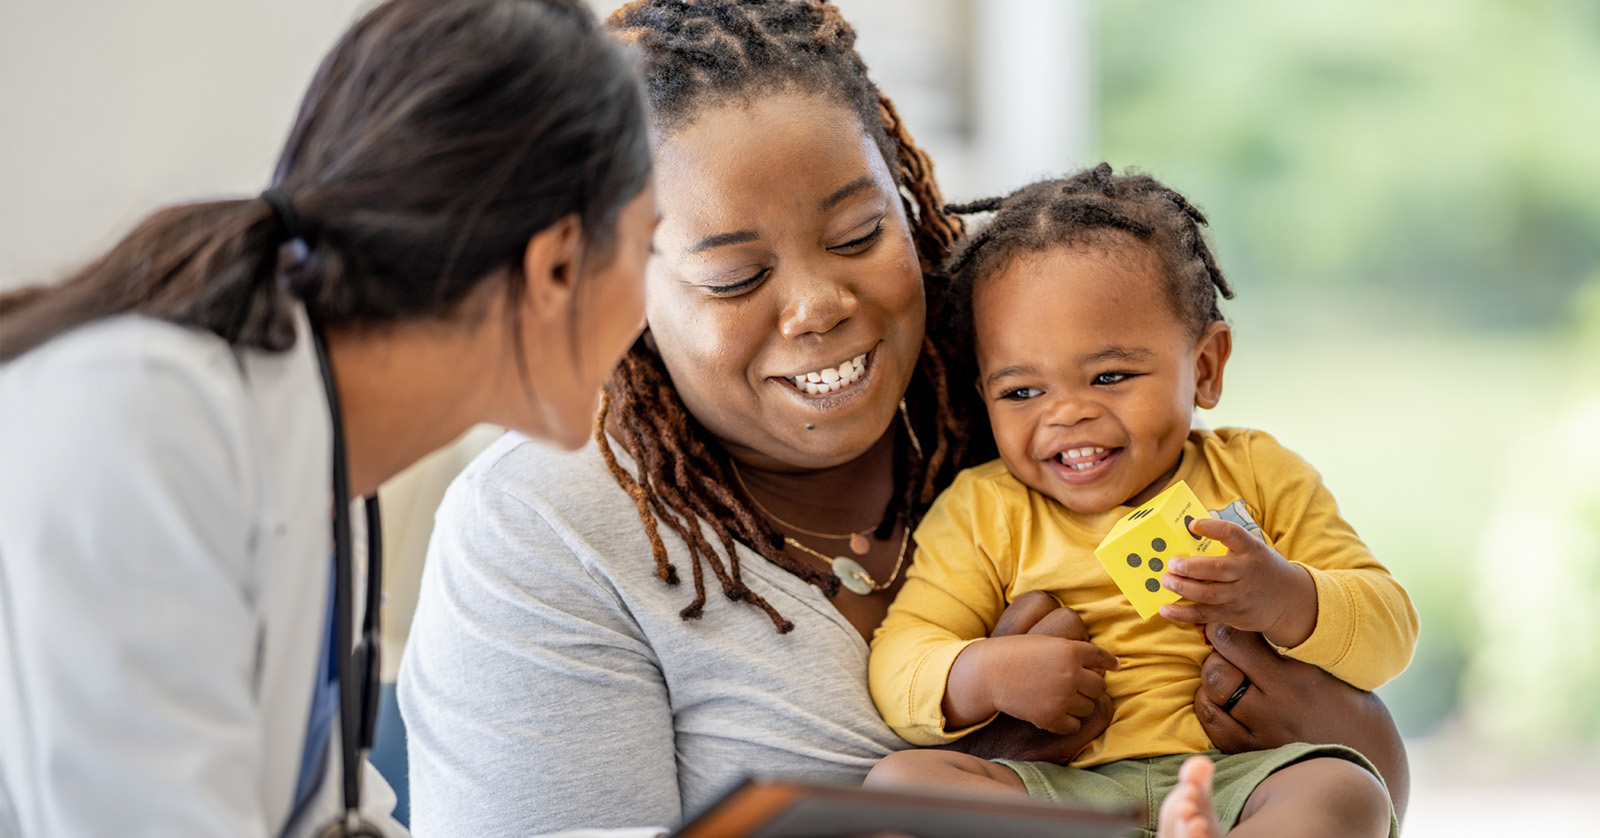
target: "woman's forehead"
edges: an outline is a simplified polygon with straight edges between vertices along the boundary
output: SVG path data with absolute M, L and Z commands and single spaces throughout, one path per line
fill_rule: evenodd
M 656 146 L 656 181 L 666 224 L 692 228 L 752 220 L 752 215 L 797 212 L 812 214 L 832 208 L 840 195 L 859 191 L 859 182 L 868 178 L 881 191 L 893 189 L 893 178 L 877 146 L 851 109 L 819 95 L 775 94 L 747 101 L 707 107 L 691 122 L 659 137 Z

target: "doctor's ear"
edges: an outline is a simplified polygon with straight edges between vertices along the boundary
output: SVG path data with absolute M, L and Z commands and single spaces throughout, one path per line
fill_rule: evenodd
M 525 285 L 522 302 L 526 314 L 542 320 L 565 316 L 572 303 L 575 285 L 580 271 L 584 245 L 582 226 L 576 214 L 568 214 L 547 227 L 534 233 L 525 247 L 522 262 L 522 281 Z
M 1226 322 L 1219 320 L 1210 324 L 1202 334 L 1194 350 L 1195 403 L 1198 408 L 1211 409 L 1219 403 L 1222 390 L 1223 374 L 1232 349 L 1231 329 Z

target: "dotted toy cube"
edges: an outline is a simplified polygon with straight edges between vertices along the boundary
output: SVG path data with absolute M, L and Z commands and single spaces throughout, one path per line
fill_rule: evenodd
M 1114 527 L 1096 550 L 1096 556 L 1144 620 L 1155 614 L 1161 605 L 1180 601 L 1180 595 L 1161 586 L 1160 580 L 1171 557 L 1189 555 L 1223 555 L 1228 552 L 1223 545 L 1210 539 L 1197 537 L 1190 533 L 1187 525 L 1198 518 L 1212 517 L 1185 483 L 1180 480 L 1156 497 L 1122 518 Z

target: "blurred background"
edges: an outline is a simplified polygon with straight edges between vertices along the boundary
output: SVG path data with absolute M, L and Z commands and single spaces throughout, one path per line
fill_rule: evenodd
M 1595 834 L 1578 807 L 1600 799 L 1600 296 L 1600 4 L 1579 0 L 1328 0 L 1197 3 L 1175 0 L 839 0 L 874 75 L 933 157 L 948 199 L 981 197 L 1100 160 L 1148 171 L 1184 192 L 1210 215 L 1221 262 L 1235 284 L 1236 349 L 1223 402 L 1205 421 L 1265 428 L 1320 467 L 1348 517 L 1411 592 L 1424 624 L 1412 668 L 1381 691 L 1409 741 L 1415 785 L 1405 835 Z M 110 244 L 144 213 L 165 202 L 260 191 L 319 55 L 367 3 L 356 0 L 76 0 L 0 3 L 0 289 L 55 278 Z M 392 552 L 388 668 L 398 661 L 433 506 L 444 482 L 494 432 L 485 428 L 385 488 Z

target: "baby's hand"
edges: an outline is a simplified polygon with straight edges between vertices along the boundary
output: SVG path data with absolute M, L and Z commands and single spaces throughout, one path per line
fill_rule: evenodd
M 1042 729 L 1061 734 L 1078 732 L 1083 719 L 1094 713 L 1097 702 L 1105 693 L 1104 671 L 1120 667 L 1116 657 L 1090 642 L 1035 634 L 990 638 L 972 646 L 984 646 L 984 668 L 989 674 L 990 699 L 995 710 L 1028 721 Z
M 1158 612 L 1167 619 L 1193 623 L 1224 623 L 1241 630 L 1262 632 L 1272 643 L 1285 648 L 1302 644 L 1315 629 L 1317 614 L 1315 582 L 1304 568 L 1292 564 L 1271 547 L 1235 523 L 1212 518 L 1193 521 L 1191 529 L 1196 535 L 1212 538 L 1229 549 L 1227 556 L 1173 556 L 1162 584 L 1192 602 L 1163 605 Z

